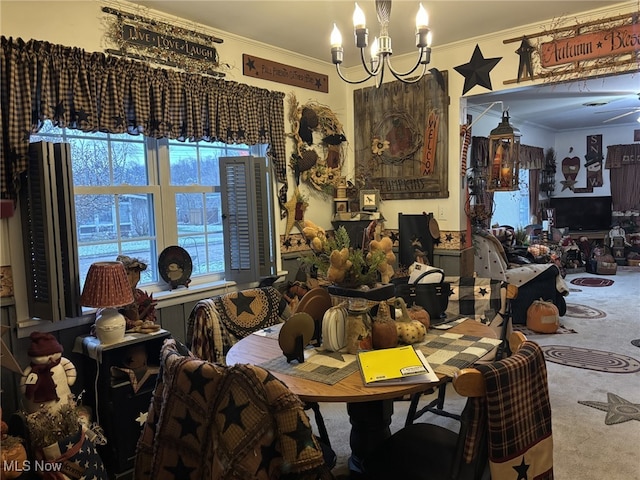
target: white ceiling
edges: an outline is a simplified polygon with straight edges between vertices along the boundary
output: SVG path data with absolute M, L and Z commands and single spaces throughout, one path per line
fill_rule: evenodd
M 138 4 L 217 29 L 289 50 L 330 63 L 329 37 L 334 21 L 341 30 L 345 47 L 344 67 L 352 66 L 359 62 L 359 55 L 351 43 L 354 2 L 350 0 L 289 0 L 271 1 L 267 0 L 203 1 L 133 0 Z M 634 121 L 640 116 L 640 73 L 605 79 L 595 79 L 577 84 L 550 85 L 515 89 L 508 94 L 493 92 L 469 97 L 469 103 L 484 104 L 499 100 L 508 108 L 515 123 L 522 116 L 529 122 L 557 131 L 604 126 L 625 125 L 640 125 Z M 429 14 L 434 47 L 474 37 L 541 21 L 569 17 L 574 14 L 615 4 L 620 1 L 544 1 L 516 0 L 492 1 L 422 0 Z M 390 28 L 394 54 L 415 52 L 415 37 L 412 27 L 407 29 L 407 21 L 411 26 L 420 2 L 413 0 L 395 0 L 392 5 Z M 359 4 L 365 13 L 371 36 L 377 35 L 377 24 L 373 0 L 360 0 Z M 588 102 L 608 102 L 599 107 L 584 107 Z M 639 113 L 625 115 L 615 120 L 609 119 L 633 111 L 637 108 Z

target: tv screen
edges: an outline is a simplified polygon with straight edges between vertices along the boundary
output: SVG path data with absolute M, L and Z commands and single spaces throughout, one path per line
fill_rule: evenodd
M 581 196 L 579 197 L 572 197 L 560 198 L 552 197 L 550 200 L 550 206 L 555 209 L 555 227 L 560 228 L 568 227 L 572 231 L 581 231 L 610 230 L 612 222 L 612 201 L 610 196 L 593 197 Z

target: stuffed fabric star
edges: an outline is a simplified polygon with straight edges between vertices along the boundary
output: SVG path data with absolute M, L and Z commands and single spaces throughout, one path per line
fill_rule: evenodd
M 481 52 L 478 44 L 476 44 L 472 57 L 469 63 L 454 67 L 456 71 L 465 77 L 465 81 L 463 89 L 463 95 L 476 85 L 479 85 L 492 91 L 491 79 L 490 81 L 489 73 L 503 57 L 500 57 L 485 59 Z

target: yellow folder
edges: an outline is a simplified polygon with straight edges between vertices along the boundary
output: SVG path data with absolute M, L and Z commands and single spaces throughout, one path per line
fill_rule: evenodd
M 414 383 L 423 382 L 427 383 L 439 381 L 437 376 L 424 357 L 421 351 L 415 349 L 411 345 L 391 348 L 358 352 L 357 357 L 359 367 L 365 385 L 378 384 L 388 385 L 393 384 Z

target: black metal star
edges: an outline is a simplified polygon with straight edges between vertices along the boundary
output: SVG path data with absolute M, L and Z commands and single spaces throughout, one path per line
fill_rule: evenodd
M 297 452 L 296 455 L 297 456 L 308 447 L 313 448 L 315 447 L 312 438 L 311 430 L 309 426 L 305 424 L 299 415 L 297 424 L 296 429 L 290 432 L 285 432 L 284 434 L 289 437 L 293 439 L 296 443 Z
M 533 80 L 532 53 L 535 49 L 530 43 L 527 37 L 523 37 L 522 41 L 519 47 L 516 52 L 519 56 L 519 63 L 517 79 L 518 83 L 522 78 L 523 80 L 525 75 L 529 77 L 530 80 Z
M 223 433 L 232 425 L 236 425 L 243 429 L 244 429 L 244 425 L 241 418 L 243 410 L 249 406 L 249 402 L 241 405 L 237 404 L 236 403 L 232 393 L 229 393 L 229 401 L 227 405 L 224 409 L 221 409 L 221 413 L 225 416 L 225 423 L 223 427 Z
M 181 427 L 180 437 L 184 437 L 187 435 L 193 435 L 197 440 L 197 430 L 201 423 L 193 419 L 188 409 L 184 418 L 174 417 Z
M 261 461 L 255 473 L 256 478 L 259 471 L 264 469 L 269 477 L 269 469 L 270 465 L 273 460 L 282 456 L 280 452 L 276 449 L 276 441 L 267 446 L 261 446 Z
M 249 70 L 249 71 L 254 70 L 256 70 L 255 64 L 255 60 L 249 57 L 247 57 L 246 67 L 247 66 Z
M 512 467 L 518 474 L 518 476 L 516 480 L 528 480 L 527 471 L 529 469 L 530 465 L 525 464 L 525 460 L 523 455 L 521 465 Z
M 202 374 L 202 370 L 203 364 L 200 364 L 197 369 L 191 372 L 185 372 L 191 383 L 189 394 L 190 394 L 196 391 L 201 395 L 203 399 L 206 399 L 205 393 L 205 389 L 206 385 L 210 382 L 210 379 L 205 378 Z
M 251 315 L 255 314 L 251 307 L 251 304 L 256 297 L 250 296 L 245 296 L 242 292 L 238 292 L 237 297 L 230 300 L 236 305 L 236 316 L 240 316 L 241 313 L 246 312 Z
M 190 478 L 191 473 L 196 469 L 192 467 L 188 467 L 183 463 L 182 457 L 178 457 L 178 463 L 173 467 L 169 467 L 167 466 L 163 468 L 168 471 L 174 475 L 174 478 L 186 479 Z
M 485 59 L 482 54 L 478 44 L 476 44 L 471 60 L 467 63 L 453 68 L 466 78 L 463 89 L 463 95 L 476 85 L 479 85 L 492 91 L 491 79 L 490 81 L 489 73 L 503 57 L 498 57 Z

